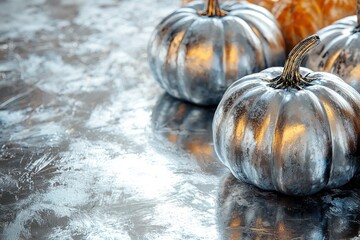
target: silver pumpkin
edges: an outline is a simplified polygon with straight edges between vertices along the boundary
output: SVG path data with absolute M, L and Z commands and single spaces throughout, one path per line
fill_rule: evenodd
M 318 36 L 312 36 L 300 42 L 292 51 L 284 67 L 269 68 L 259 73 L 247 76 L 237 81 L 227 90 L 216 111 L 213 122 L 213 133 L 215 150 L 219 158 L 230 170 L 239 179 L 255 185 L 263 189 L 274 190 L 291 195 L 309 195 L 326 188 L 338 187 L 348 182 L 359 169 L 360 139 L 360 94 L 335 75 L 321 72 L 313 72 L 306 68 L 299 67 L 305 53 L 319 42 Z
M 344 18 L 324 28 L 317 33 L 321 40 L 320 46 L 309 53 L 308 55 L 304 60 L 303 65 L 315 71 L 322 71 L 329 72 L 341 77 L 346 82 L 360 92 L 360 0 L 357 0 L 357 15 Z
M 266 9 L 246 2 L 238 3 L 224 3 L 219 5 L 218 0 L 208 0 L 206 11 L 201 11 L 206 6 L 201 2 L 195 2 L 174 12 L 165 18 L 156 28 L 149 42 L 148 49 L 148 56 L 151 69 L 155 78 L 168 93 L 177 98 L 201 105 L 214 105 L 218 104 L 223 94 L 229 85 L 241 77 L 261 70 L 271 66 L 278 66 L 283 64 L 285 58 L 284 51 L 284 40 L 275 19 Z

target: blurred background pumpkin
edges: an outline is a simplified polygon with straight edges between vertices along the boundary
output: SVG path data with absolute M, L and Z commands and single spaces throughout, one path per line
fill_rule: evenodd
M 319 46 L 311 51 L 309 53 L 305 59 L 303 65 L 315 71 L 323 71 L 332 73 L 342 78 L 346 82 L 360 92 L 360 0 L 358 0 L 356 6 L 354 4 L 353 8 L 357 10 L 357 15 L 350 16 L 342 19 L 320 30 L 317 34 L 320 38 L 321 42 Z
M 324 27 L 343 17 L 355 14 L 355 8 L 356 0 L 250 0 L 248 1 L 263 6 L 273 13 L 275 17 L 278 21 L 281 27 L 286 43 L 287 50 L 289 51 L 299 42 L 303 39 L 313 34 Z

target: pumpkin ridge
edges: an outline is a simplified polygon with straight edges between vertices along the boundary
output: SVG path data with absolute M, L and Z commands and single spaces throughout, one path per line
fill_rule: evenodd
M 322 102 L 330 103 L 336 104 L 336 109 L 344 113 L 345 111 L 343 107 L 339 107 L 343 103 L 348 103 L 351 98 L 346 98 L 333 89 L 331 86 L 327 86 L 325 82 L 325 85 L 317 85 L 318 87 L 323 89 L 328 94 L 323 94 L 322 91 L 319 91 L 320 95 L 322 98 Z M 336 157 L 334 154 L 334 149 L 336 150 L 335 146 L 341 145 L 344 134 L 340 135 L 339 132 L 344 132 L 344 130 L 347 125 L 345 121 L 346 119 L 341 118 L 339 114 L 337 114 L 337 118 L 335 118 L 331 124 L 329 120 L 329 122 L 332 133 L 335 137 L 332 142 L 333 146 L 333 156 Z M 328 185 L 330 187 L 336 182 L 338 181 L 339 173 L 340 170 L 335 168 L 340 166 L 335 166 L 334 169 L 334 164 L 332 164 L 332 168 L 330 174 Z M 355 110 L 353 104 L 348 106 L 352 107 L 351 108 L 351 115 L 355 115 Z M 327 115 L 335 115 L 332 113 L 328 113 L 329 108 L 325 108 Z M 347 144 L 345 151 L 351 148 L 351 144 Z M 354 129 L 356 127 L 356 123 L 352 121 Z M 347 165 L 350 159 L 346 159 Z M 331 160 L 336 160 L 340 161 L 340 160 L 334 158 Z M 337 124 L 339 120 L 342 124 Z M 342 102 L 336 101 L 340 99 Z M 337 128 L 341 125 L 341 129 Z M 338 161 L 331 161 L 336 162 Z M 347 142 L 349 141 L 344 141 Z
M 178 63 L 178 51 L 181 45 L 187 30 L 187 26 L 191 26 L 191 24 L 195 21 L 197 20 L 190 16 L 188 22 L 192 22 L 191 23 L 187 23 L 184 25 L 184 29 L 180 29 L 183 31 L 182 36 L 180 35 L 181 39 L 176 39 L 179 35 L 181 32 L 178 27 L 174 27 L 174 29 L 168 34 L 173 37 L 172 38 L 168 43 L 166 47 L 167 51 L 166 58 L 166 62 L 164 68 L 168 70 L 170 68 L 171 70 L 171 64 L 174 64 L 175 73 L 171 71 L 164 71 L 166 74 L 165 78 L 169 80 L 167 81 L 162 81 L 162 83 L 165 87 L 166 83 L 170 86 L 167 87 L 170 89 L 176 88 L 177 84 L 176 77 L 171 77 L 171 75 L 176 74 L 177 76 L 177 71 L 176 71 Z M 181 22 L 177 21 L 173 23 L 172 27 L 177 23 Z M 177 46 L 173 47 L 170 46 L 176 45 L 175 41 L 178 41 Z M 185 19 L 184 18 L 180 20 L 184 22 L 184 23 L 181 24 L 185 24 L 185 23 Z M 172 94 L 176 95 L 176 91 L 172 91 Z M 175 31 L 176 35 L 173 35 Z M 172 63 L 168 61 L 172 60 Z
M 327 58 L 325 63 L 324 64 L 324 71 L 329 72 L 331 72 L 331 69 L 335 63 L 336 62 L 337 62 L 339 56 L 344 48 L 344 44 L 347 43 L 342 41 L 346 40 L 347 36 L 341 35 L 340 35 L 332 39 L 331 39 L 331 40 L 324 48 L 320 55 L 323 59 L 326 54 L 330 55 L 332 56 Z M 329 52 L 332 48 L 333 49 L 335 44 L 341 46 L 334 52 L 333 53 Z
M 229 159 L 234 159 L 235 166 L 239 166 L 238 169 L 241 169 L 241 172 L 245 173 L 243 177 L 245 181 L 248 181 L 247 176 L 250 176 L 251 169 L 251 162 L 248 162 L 248 158 L 245 157 L 245 153 L 249 149 L 243 149 L 243 139 L 248 136 L 245 136 L 247 128 L 246 127 L 247 123 L 249 120 L 247 115 L 241 113 L 242 117 L 242 121 L 240 125 L 238 119 L 233 123 L 230 124 L 234 126 L 235 134 L 230 138 L 226 138 L 230 141 L 236 146 L 232 151 L 228 151 L 228 155 L 232 155 L 231 158 L 227 157 Z M 244 109 L 247 114 L 251 108 L 253 103 L 260 97 L 259 93 L 266 91 L 261 84 L 260 86 L 254 87 L 243 93 L 242 98 L 237 99 L 236 103 L 234 104 L 232 109 L 229 111 L 232 116 L 236 116 L 238 115 L 237 111 L 240 110 L 244 111 Z M 245 102 L 249 102 L 247 106 L 246 103 L 243 105 L 239 102 Z M 235 121 L 231 118 L 228 118 L 228 121 Z M 240 133 L 241 137 L 238 136 Z
M 223 42 L 222 47 L 222 51 L 221 58 L 219 55 L 219 61 L 221 61 L 221 65 L 220 70 L 221 72 L 220 77 L 221 75 L 220 79 L 218 79 L 220 84 L 218 85 L 223 86 L 226 88 L 227 84 L 226 78 L 226 74 L 225 69 L 227 65 L 226 64 L 225 59 L 226 51 L 225 53 L 226 39 L 226 35 L 225 26 L 223 21 L 222 18 L 219 22 L 221 23 L 222 27 L 221 26 L 222 32 L 222 34 L 221 34 Z
M 265 88 L 263 93 L 254 99 L 253 103 L 248 112 L 248 118 L 250 119 L 250 115 L 256 113 L 256 109 L 261 101 L 265 101 L 271 99 L 271 101 L 265 109 L 262 115 L 263 115 L 261 121 L 257 122 L 260 129 L 256 128 L 254 130 L 255 145 L 254 154 L 258 155 L 257 160 L 259 164 L 258 169 L 261 163 L 267 165 L 267 168 L 263 167 L 260 167 L 262 171 L 257 175 L 260 175 L 262 179 L 266 179 L 266 176 L 271 179 L 273 175 L 272 166 L 272 160 L 268 159 L 273 159 L 272 144 L 276 127 L 276 123 L 279 113 L 279 108 L 274 104 L 275 100 L 273 99 L 279 99 L 282 103 L 282 98 L 281 93 L 275 91 L 271 91 Z M 272 181 L 266 182 L 262 182 L 265 180 L 260 180 L 255 184 L 261 187 L 267 189 L 273 185 Z M 278 114 L 275 118 L 270 114 L 269 109 L 271 105 L 278 110 Z M 274 126 L 270 129 L 273 130 L 268 134 L 271 138 L 270 140 L 268 137 L 264 139 L 265 135 L 269 130 L 269 126 Z M 263 153 L 264 149 L 270 150 L 270 154 Z M 265 159 L 266 156 L 270 157 Z M 252 161 L 253 165 L 256 164 Z
M 328 149 L 329 152 L 330 150 L 329 156 L 330 155 L 329 159 L 326 159 L 326 168 L 324 174 L 325 183 L 325 187 L 327 187 L 329 183 L 331 175 L 333 160 L 333 149 L 334 143 L 332 131 L 328 114 L 322 101 L 320 101 L 316 94 L 311 90 L 315 87 L 311 86 L 305 89 L 305 90 L 310 97 L 311 101 L 317 102 L 316 103 L 316 105 L 320 106 L 325 122 L 326 128 L 327 133 L 330 140 L 330 145 Z M 318 86 L 317 84 L 316 87 Z
M 246 17 L 245 18 L 240 18 L 240 16 L 236 16 L 239 18 L 243 20 L 250 29 L 252 29 L 252 34 L 253 32 L 259 42 L 261 47 L 259 47 L 252 45 L 251 46 L 254 52 L 256 57 L 256 61 L 259 69 L 264 69 L 265 66 L 270 66 L 270 65 L 265 56 L 265 49 L 269 51 L 268 47 L 270 42 L 264 35 L 263 33 L 259 31 L 258 27 L 251 22 L 250 21 L 252 20 Z M 265 41 L 268 44 L 264 44 Z M 261 62 L 262 64 L 259 63 Z
M 268 53 L 272 51 L 272 47 L 276 48 L 272 45 L 274 43 L 274 39 L 271 39 L 272 36 L 263 33 L 263 31 L 259 31 L 258 25 L 257 27 L 253 21 L 252 23 L 252 18 L 248 18 L 247 20 L 247 24 L 248 24 L 255 34 L 260 43 L 261 48 L 255 48 L 254 51 L 255 52 L 262 56 L 257 56 L 258 60 L 257 58 L 258 64 L 261 57 L 261 62 L 264 64 L 259 68 L 263 70 L 265 66 L 272 66 L 276 65 L 275 62 L 270 62 L 272 61 L 270 57 L 268 55 L 270 54 Z M 276 62 L 282 64 L 283 64 L 284 60 L 283 58 L 282 61 Z M 256 20 L 260 22 L 260 18 Z M 267 22 L 262 23 L 267 25 Z M 256 29 L 256 31 L 253 30 Z
M 226 134 L 223 133 L 225 129 L 217 126 L 231 126 L 234 124 L 229 124 L 226 122 L 231 120 L 227 117 L 232 114 L 236 105 L 240 103 L 246 97 L 247 97 L 248 92 L 254 89 L 254 88 L 258 88 L 262 86 L 254 86 L 255 83 L 254 83 L 252 84 L 247 85 L 245 91 L 241 92 L 241 97 L 239 98 L 237 97 L 239 90 L 239 88 L 234 89 L 230 96 L 234 93 L 234 99 L 236 100 L 231 103 L 231 107 L 224 111 L 219 109 L 215 110 L 223 113 L 215 120 L 213 126 L 214 124 L 213 129 L 217 129 L 215 141 L 217 140 L 217 136 L 222 136 L 222 138 L 218 140 L 220 141 L 218 142 L 225 142 L 227 138 L 226 139 Z M 222 153 L 224 153 L 226 149 L 219 149 L 219 153 L 217 148 L 217 144 L 214 144 L 215 148 L 215 151 L 218 152 L 218 156 L 220 156 L 220 160 L 225 163 L 226 161 L 221 160 L 223 159 L 227 159 L 227 157 Z
M 159 60 L 160 59 L 154 56 L 158 56 L 161 49 L 161 45 L 164 40 L 164 38 L 169 30 L 171 25 L 172 25 L 172 22 L 166 22 L 170 19 L 170 15 L 167 19 L 166 17 L 159 25 L 159 29 L 158 27 L 157 30 L 153 32 L 150 38 L 150 40 L 148 44 L 148 52 L 150 52 L 149 59 L 148 59 L 150 66 L 158 64 Z M 154 73 L 155 77 L 158 82 L 162 84 L 160 69 L 157 69 Z M 167 25 L 166 32 L 162 31 L 158 31 Z M 179 18 L 175 20 L 175 22 L 180 21 L 182 17 L 179 17 Z M 170 14 L 171 16 L 175 15 L 175 11 L 174 13 Z M 154 44 L 155 42 L 159 44 Z
M 234 103 L 238 104 L 245 98 L 243 97 L 239 98 L 237 97 L 239 93 L 235 88 L 234 90 L 230 96 L 234 93 L 234 97 L 231 99 L 235 99 L 235 101 L 231 103 L 230 108 L 228 109 L 222 109 L 220 110 L 219 108 L 215 111 L 219 111 L 219 110 L 225 112 L 221 115 L 221 119 L 217 118 L 218 119 L 214 119 L 213 129 L 218 129 L 216 130 L 221 131 L 221 134 L 217 132 L 216 136 L 223 136 L 223 138 L 218 141 L 224 143 L 226 140 L 225 133 L 225 128 L 219 127 L 220 126 L 232 126 L 232 124 L 225 124 L 229 120 L 228 116 L 232 113 L 236 105 Z M 214 144 L 215 148 L 215 150 L 218 154 L 219 157 L 220 155 L 220 159 L 224 164 L 227 163 L 221 159 L 226 159 L 226 157 L 224 157 L 224 149 L 219 149 L 217 148 L 218 144 Z M 243 95 L 252 90 L 252 88 L 256 88 L 256 84 L 254 87 L 254 84 L 249 84 L 245 90 L 240 93 L 241 94 Z M 215 143 L 218 139 L 214 139 Z M 223 104 L 219 104 L 220 107 Z M 221 144 L 221 147 L 225 145 Z M 230 93 L 226 94 L 229 95 L 229 94 Z
M 344 44 L 341 48 L 339 48 L 337 52 L 337 56 L 335 57 L 333 62 L 329 64 L 328 69 L 327 67 L 326 71 L 331 72 L 337 72 L 339 73 L 341 68 L 342 64 L 344 64 L 348 61 L 346 51 L 347 50 L 349 49 L 349 45 L 350 45 L 353 39 L 351 38 L 349 38 Z M 345 77 L 344 76 L 343 74 L 337 74 L 341 77 Z
M 186 60 L 186 56 L 185 51 L 186 53 L 186 47 L 184 46 L 184 42 L 187 36 L 192 28 L 199 19 L 195 18 L 194 17 L 194 21 L 185 29 L 185 31 L 184 35 L 179 45 L 178 51 L 177 54 L 177 74 L 178 78 L 177 85 L 177 89 L 181 91 L 177 91 L 179 95 L 179 97 L 187 99 L 189 98 L 189 94 L 186 90 L 186 85 L 184 80 L 185 78 L 184 76 Z
M 278 139 L 276 132 L 277 132 L 278 124 L 281 114 L 280 114 L 285 105 L 287 101 L 286 98 L 286 94 L 291 94 L 289 93 L 284 92 L 284 94 L 281 101 L 279 105 L 278 111 L 275 118 L 274 123 L 274 133 L 271 144 L 272 154 L 272 156 L 270 162 L 271 170 L 271 174 L 272 188 L 277 191 L 282 192 L 283 192 L 281 186 L 280 187 L 282 180 L 278 181 L 279 174 L 276 168 L 275 159 L 277 159 L 277 146 L 279 146 L 279 144 L 277 144 Z
M 254 59 L 248 58 L 250 64 L 245 67 L 241 60 L 241 58 L 247 55 L 249 55 L 249 51 L 242 54 L 238 54 L 239 59 L 237 64 L 238 66 L 238 71 L 243 73 L 242 75 L 246 76 L 247 75 L 251 73 L 256 72 L 254 69 L 257 70 L 262 69 L 266 66 L 264 60 L 264 55 L 260 38 L 257 35 L 247 20 L 237 15 L 233 15 L 234 18 L 232 20 L 236 21 L 238 29 L 239 28 L 241 28 L 246 35 L 241 36 L 242 40 L 246 40 L 244 44 L 241 45 L 243 46 L 247 46 L 252 49 L 252 51 Z

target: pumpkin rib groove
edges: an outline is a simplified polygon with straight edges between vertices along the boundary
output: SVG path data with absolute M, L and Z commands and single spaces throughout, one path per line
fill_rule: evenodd
M 273 140 L 268 138 L 264 139 L 266 132 L 271 125 L 271 119 L 264 116 L 269 116 L 268 110 L 258 110 L 261 106 L 261 102 L 264 102 L 264 98 L 266 100 L 271 98 L 275 98 L 278 92 L 270 92 L 268 88 L 263 88 L 263 93 L 260 93 L 257 97 L 253 99 L 252 104 L 249 110 L 248 109 L 247 119 L 255 119 L 257 126 L 253 126 L 254 144 L 253 156 L 257 156 L 256 160 L 251 156 L 248 158 L 255 160 L 250 162 L 253 167 L 258 168 L 260 167 L 263 171 L 258 174 L 256 173 L 256 169 L 252 171 L 255 172 L 257 176 L 255 182 L 262 188 L 268 188 L 271 186 L 271 182 L 264 182 L 264 179 L 266 179 L 266 176 L 272 176 L 270 164 L 266 169 L 264 166 L 265 159 L 267 154 L 263 152 L 266 148 L 273 149 L 267 144 Z M 260 135 L 257 128 L 261 128 L 265 130 L 264 132 L 260 131 Z M 272 129 L 274 132 L 275 126 L 274 124 Z M 269 136 L 273 136 L 270 132 Z M 267 155 L 270 157 L 272 154 Z M 272 106 L 272 103 L 268 104 Z M 254 176 L 254 174 L 251 175 Z
M 178 22 L 183 20 L 185 18 L 181 18 L 181 14 L 178 19 L 177 19 L 173 22 L 166 23 L 163 27 L 167 26 L 166 29 L 166 31 L 161 34 L 160 35 L 158 39 L 159 44 L 156 46 L 157 50 L 154 56 L 158 56 L 154 59 L 154 63 L 152 64 L 157 65 L 162 63 L 160 62 L 164 62 L 167 60 L 163 60 L 161 57 L 161 52 L 163 48 L 159 47 L 162 46 L 163 46 L 168 39 L 167 39 L 170 34 L 171 33 L 169 33 L 172 27 Z M 155 74 L 158 80 L 161 84 L 162 86 L 166 86 L 166 83 L 162 80 L 164 76 L 163 75 L 161 69 L 159 69 L 161 68 L 157 69 L 156 74 Z M 167 52 L 166 55 L 164 53 L 163 55 L 167 56 Z M 154 36 L 156 35 L 158 34 L 154 34 Z
M 194 18 L 194 20 L 186 29 L 183 37 L 179 45 L 178 51 L 177 66 L 177 72 L 178 78 L 177 85 L 178 93 L 179 97 L 187 99 L 189 96 L 188 91 L 187 93 L 185 83 L 184 81 L 185 77 L 184 77 L 186 58 L 186 53 L 185 55 L 186 49 L 184 45 L 184 42 L 186 38 L 193 26 L 199 19 Z
M 318 191 L 326 186 L 323 181 L 323 175 L 326 168 L 326 159 L 324 159 L 324 152 L 327 153 L 324 149 L 315 149 L 318 144 L 321 146 L 327 138 L 328 134 L 324 139 L 322 133 L 324 130 L 321 126 L 321 121 L 318 119 L 316 102 L 314 102 L 306 91 L 300 89 L 300 91 L 287 93 L 281 106 L 275 136 L 276 142 L 274 162 L 274 166 L 276 179 L 275 185 L 280 191 L 295 194 L 299 194 L 299 189 L 312 193 Z M 313 182 L 312 186 L 306 186 L 306 182 Z M 302 102 L 304 106 L 296 109 Z M 299 145 L 304 146 L 303 148 L 298 148 Z
M 245 49 L 247 48 L 251 48 L 253 52 L 251 54 L 248 52 L 240 53 L 241 49 L 237 49 L 238 53 L 238 59 L 237 64 L 238 74 L 245 76 L 249 74 L 254 71 L 253 66 L 257 64 L 256 68 L 263 68 L 264 64 L 260 65 L 259 58 L 255 56 L 260 50 L 261 45 L 256 42 L 260 41 L 256 38 L 256 35 L 251 31 L 251 26 L 243 19 L 238 16 L 234 16 L 234 18 L 229 21 L 225 20 L 227 26 L 234 29 L 235 24 L 238 29 L 241 29 L 244 35 L 240 36 L 236 36 L 236 39 L 238 39 L 239 44 L 242 42 L 242 45 L 239 45 Z M 234 26 L 230 25 L 230 21 L 233 21 Z M 248 58 L 244 61 L 242 61 L 244 57 Z M 252 60 L 252 55 L 254 57 Z
M 220 53 L 217 48 L 222 44 L 217 43 L 224 41 L 220 38 L 222 30 L 219 19 L 208 19 L 203 17 L 198 19 L 189 29 L 185 35 L 183 41 L 184 52 L 186 56 L 185 58 L 183 72 L 184 70 L 184 78 L 180 81 L 183 87 L 184 95 L 187 94 L 187 98 L 192 97 L 194 103 L 200 104 L 202 99 L 206 97 L 210 98 L 221 97 L 214 94 L 218 95 L 221 88 L 227 88 L 219 84 L 221 76 L 221 58 L 219 58 Z M 204 32 L 195 39 L 193 34 L 198 34 L 197 31 L 201 25 L 201 29 L 208 29 L 208 32 Z M 207 78 L 212 78 L 215 84 L 209 85 Z M 203 39 L 197 47 L 198 40 L 199 39 Z M 209 41 L 212 39 L 217 39 L 217 41 Z M 213 93 L 213 96 L 208 94 L 208 92 Z M 203 54 L 199 56 L 200 50 Z M 213 54 L 213 52 L 217 52 L 219 54 Z M 195 63 L 197 68 L 193 67 Z M 202 71 L 200 72 L 193 72 L 195 71 Z M 191 53 L 196 55 L 189 54 Z M 202 48 L 204 49 L 197 49 Z
M 324 122 L 324 126 L 326 126 L 326 129 L 328 137 L 330 141 L 330 145 L 329 146 L 328 151 L 330 151 L 330 156 L 328 160 L 327 162 L 326 160 L 326 167 L 324 176 L 325 180 L 325 186 L 328 186 L 330 180 L 331 168 L 331 167 L 333 163 L 333 151 L 332 151 L 334 143 L 333 136 L 328 114 L 327 113 L 323 104 L 312 90 L 312 86 L 310 86 L 304 90 L 311 96 L 311 100 L 316 102 L 319 107 L 320 105 L 321 111 L 323 115 L 325 121 Z
M 269 19 L 262 19 L 267 17 L 265 17 L 259 14 L 257 14 L 259 15 L 246 13 L 241 16 L 253 31 L 259 40 L 260 42 L 261 47 L 260 48 L 256 48 L 253 50 L 257 51 L 255 50 L 261 51 L 261 57 L 263 65 L 261 65 L 260 69 L 263 69 L 265 65 L 266 66 L 274 65 L 274 66 L 280 62 L 272 62 L 271 57 L 270 59 L 269 54 L 272 50 L 271 47 L 275 47 L 273 48 L 279 47 L 280 43 L 276 42 L 274 35 L 270 34 L 268 34 L 268 29 L 271 27 L 268 25 L 273 23 L 267 20 Z M 276 46 L 272 46 L 274 43 L 278 45 Z M 275 34 L 282 34 L 279 32 Z M 274 27 L 270 28 L 274 30 Z M 263 26 L 267 26 L 268 27 L 263 27 Z M 284 61 L 285 59 L 281 60 Z
M 334 60 L 327 65 L 326 71 L 329 72 L 339 72 L 336 70 L 340 69 L 341 65 L 342 64 L 346 63 L 347 59 L 347 55 L 345 51 L 348 49 L 353 39 L 351 38 L 344 43 L 343 47 L 339 48 L 336 52 L 337 54 L 333 56 Z M 339 73 L 339 77 L 345 77 L 340 74 Z
M 337 44 L 342 45 L 342 41 L 346 40 L 346 37 L 342 35 L 339 35 L 339 36 L 335 38 L 326 45 L 323 50 L 320 54 L 320 56 L 324 57 L 327 54 L 332 55 L 332 57 L 327 58 L 326 62 L 324 64 L 324 71 L 328 72 L 333 64 L 336 60 L 340 53 L 341 49 L 340 49 L 334 53 L 330 53 L 329 50 L 329 49 L 333 49 L 334 45 Z
M 344 126 L 348 126 L 344 120 L 347 120 L 337 117 L 330 125 L 332 132 L 335 137 L 335 140 L 333 144 L 334 149 L 332 150 L 335 152 L 341 152 L 341 149 L 337 149 L 344 141 L 345 135 L 344 137 L 344 132 L 346 133 Z M 339 107 L 339 104 L 344 103 L 348 103 L 348 99 L 346 99 L 341 95 L 332 89 L 324 85 L 319 85 L 320 88 L 323 88 L 327 94 L 320 94 L 323 98 L 323 102 L 331 103 L 336 105 L 337 111 L 344 111 L 342 107 Z M 350 173 L 344 173 L 344 170 L 340 169 L 335 169 L 340 167 L 335 164 L 333 164 L 331 169 L 330 180 L 328 184 L 330 187 L 334 184 L 332 183 L 337 181 L 337 175 L 348 174 Z M 333 157 L 332 162 L 336 163 L 340 161 L 334 154 Z M 352 111 L 352 115 L 355 115 L 355 109 L 350 105 Z M 348 151 L 350 147 L 349 143 L 343 151 Z M 347 161 L 342 165 L 349 164 L 347 159 L 342 159 Z M 342 129 L 339 129 L 339 126 L 342 126 Z M 335 115 L 333 112 L 332 114 L 334 117 Z M 338 174 L 341 172 L 343 174 Z
M 245 176 L 250 176 L 244 172 L 252 171 L 250 169 L 251 163 L 247 160 L 242 148 L 242 143 L 245 136 L 245 132 L 248 119 L 247 120 L 247 116 L 244 115 L 242 120 L 236 122 L 241 122 L 241 124 L 237 123 L 230 125 L 234 125 L 236 134 L 233 135 L 233 138 L 226 138 L 235 145 L 234 152 L 230 152 L 228 151 L 231 156 L 234 160 L 236 166 L 239 166 L 238 169 L 245 173 Z M 230 112 L 231 115 L 236 116 L 238 111 L 242 111 L 246 109 L 246 111 L 251 108 L 251 106 L 245 105 L 240 104 L 241 101 L 245 104 L 250 101 L 253 102 L 260 96 L 256 96 L 259 92 L 264 91 L 263 86 L 260 85 L 248 90 L 243 93 L 243 98 L 238 99 L 234 106 Z M 244 178 L 245 181 L 248 181 L 248 178 Z M 233 121 L 233 119 L 229 118 L 229 121 Z M 255 96 L 255 99 L 251 99 L 251 98 Z M 238 136 L 239 133 L 241 137 Z
M 177 74 L 176 68 L 177 69 L 178 50 L 181 45 L 183 39 L 185 35 L 187 26 L 192 24 L 195 20 L 193 16 L 189 16 L 189 20 L 184 18 L 183 19 L 174 23 L 171 27 L 173 28 L 171 33 L 168 35 L 173 35 L 174 33 L 179 34 L 183 31 L 185 32 L 181 35 L 183 36 L 180 35 L 181 39 L 177 39 L 177 35 L 173 36 L 172 40 L 168 42 L 168 46 L 166 46 L 167 52 L 166 62 L 164 66 L 164 67 L 166 71 L 162 71 L 167 75 L 163 77 L 169 81 L 162 81 L 162 85 L 163 83 L 166 88 L 171 89 L 176 89 L 177 85 L 176 76 L 171 77 L 171 75 Z M 180 28 L 180 29 L 176 26 L 175 25 L 180 23 L 178 22 L 182 23 L 184 29 Z M 179 41 L 177 45 L 178 46 L 172 47 L 175 41 Z M 171 64 L 176 65 L 172 68 L 174 69 L 173 71 L 169 71 L 169 67 L 171 70 Z M 172 90 L 171 93 L 172 95 L 176 95 L 176 91 Z M 187 20 L 191 23 L 186 23 L 185 20 Z M 173 60 L 170 63 L 169 60 Z M 176 55 L 172 57 L 171 55 Z
M 247 21 L 243 21 L 249 26 L 250 29 L 256 29 L 256 31 L 254 31 L 255 35 L 256 36 L 260 43 L 260 48 L 257 46 L 252 46 L 253 51 L 255 52 L 256 59 L 258 66 L 256 67 L 262 69 L 265 67 L 263 66 L 268 66 L 269 63 L 268 62 L 265 56 L 265 50 L 267 50 L 267 46 L 264 44 L 262 44 L 262 41 L 267 41 L 265 42 L 269 43 L 267 39 L 258 31 L 258 28 L 251 23 Z
M 258 88 L 254 88 L 252 94 L 247 98 L 251 100 L 250 101 L 248 109 L 246 109 L 247 114 L 243 117 L 248 121 L 244 123 L 244 130 L 243 139 L 239 139 L 239 142 L 243 151 L 242 163 L 246 168 L 244 169 L 246 173 L 245 174 L 253 177 L 255 182 L 259 183 L 259 178 L 260 180 L 259 174 L 255 169 L 257 164 L 252 156 L 256 154 L 256 141 L 254 132 L 250 130 L 247 126 L 251 121 L 251 114 L 255 111 L 255 107 L 260 100 L 262 95 L 267 92 L 267 89 L 260 86 Z M 244 145 L 245 142 L 248 145 Z M 249 139 L 245 141 L 244 139 Z
M 227 106 L 233 106 L 234 104 L 237 100 L 237 95 L 241 93 L 241 94 L 245 94 L 246 92 L 252 88 L 254 88 L 261 85 L 258 81 L 256 81 L 253 79 L 249 79 L 245 81 L 237 81 L 235 85 L 234 83 L 230 89 L 229 87 L 229 91 L 226 92 L 226 96 L 228 96 L 228 99 L 233 100 L 235 101 L 231 102 L 233 101 L 229 101 L 226 103 L 221 103 Z M 232 108 L 230 108 L 224 110 L 227 116 L 230 112 Z M 244 89 L 245 87 L 245 90 L 243 91 L 239 91 L 239 89 Z
M 278 123 L 280 118 L 282 114 L 281 113 L 287 101 L 286 100 L 286 96 L 282 96 L 282 99 L 279 105 L 279 106 L 274 123 L 275 128 L 274 129 L 275 132 L 272 141 L 272 154 L 271 161 L 270 163 L 272 167 L 271 170 L 271 178 L 273 185 L 274 190 L 279 191 L 284 193 L 283 188 L 281 181 L 279 181 L 279 174 L 277 170 L 276 162 L 277 156 L 277 147 L 281 145 L 276 142 L 278 141 L 276 132 L 279 125 Z M 282 92 L 282 94 L 291 94 L 286 92 Z
M 221 70 L 220 76 L 222 76 L 218 79 L 219 81 L 219 85 L 224 87 L 225 89 L 227 85 L 226 78 L 225 67 L 226 69 L 225 58 L 226 53 L 225 51 L 225 47 L 226 43 L 225 34 L 226 31 L 225 30 L 224 22 L 225 21 L 221 20 L 219 21 L 222 27 L 221 26 L 222 32 L 221 34 L 222 38 L 222 53 L 217 57 L 219 57 L 219 61 L 221 61 L 221 65 L 220 72 Z
M 239 104 L 245 97 L 248 91 L 253 90 L 251 89 L 256 88 L 256 84 L 254 83 L 249 83 L 246 87 L 244 91 L 241 91 L 242 97 L 238 98 L 235 95 L 234 98 L 232 98 L 236 101 L 232 103 L 230 108 L 223 112 L 225 113 L 220 116 L 220 121 L 218 120 L 213 122 L 217 125 L 213 127 L 215 128 L 213 129 L 217 129 L 222 132 L 222 131 L 229 130 L 225 128 L 224 129 L 217 126 L 231 126 L 234 124 L 227 124 L 226 120 L 227 121 L 230 121 L 228 117 L 227 116 L 233 113 L 234 107 L 235 109 L 236 104 Z M 219 139 L 219 142 L 225 142 L 226 137 L 224 136 L 227 134 L 223 134 L 219 132 L 217 132 L 216 136 L 223 136 L 223 138 Z M 224 149 L 220 149 L 219 156 L 220 156 L 220 160 L 223 161 L 222 159 L 226 159 L 226 156 L 222 153 L 224 153 Z M 238 95 L 237 91 L 234 91 L 235 94 Z M 217 151 L 217 148 L 214 149 Z M 217 140 L 217 138 L 214 139 Z
M 159 28 L 156 28 L 156 29 L 152 35 L 148 44 L 148 48 L 151 53 L 149 59 L 150 66 L 154 66 L 158 64 L 159 62 L 159 58 L 155 58 L 155 56 L 158 56 L 161 49 L 160 46 L 164 39 L 164 37 L 169 30 L 169 27 L 165 27 L 168 25 L 173 23 L 167 21 L 174 15 L 174 13 L 169 16 L 169 17 L 164 19 L 159 25 Z M 161 77 L 161 72 L 159 68 L 154 71 L 154 75 L 158 82 L 162 84 Z M 177 20 L 181 19 L 180 15 Z M 158 30 L 161 29 L 166 29 L 162 31 Z M 156 39 L 156 43 L 154 43 L 155 41 Z M 154 53 L 152 52 L 155 51 Z

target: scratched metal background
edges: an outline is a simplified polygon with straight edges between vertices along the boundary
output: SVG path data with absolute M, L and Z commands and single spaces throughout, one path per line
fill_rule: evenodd
M 358 239 L 360 231 L 360 185 L 358 177 L 342 189 L 336 189 L 303 199 L 291 198 L 263 191 L 236 181 L 216 159 L 212 146 L 211 123 L 214 110 L 194 106 L 175 100 L 164 93 L 150 74 L 146 53 L 147 42 L 154 27 L 165 16 L 181 5 L 181 1 L 165 0 L 105 0 L 101 1 L 91 0 L 0 0 L 0 239 L 269 239 Z

